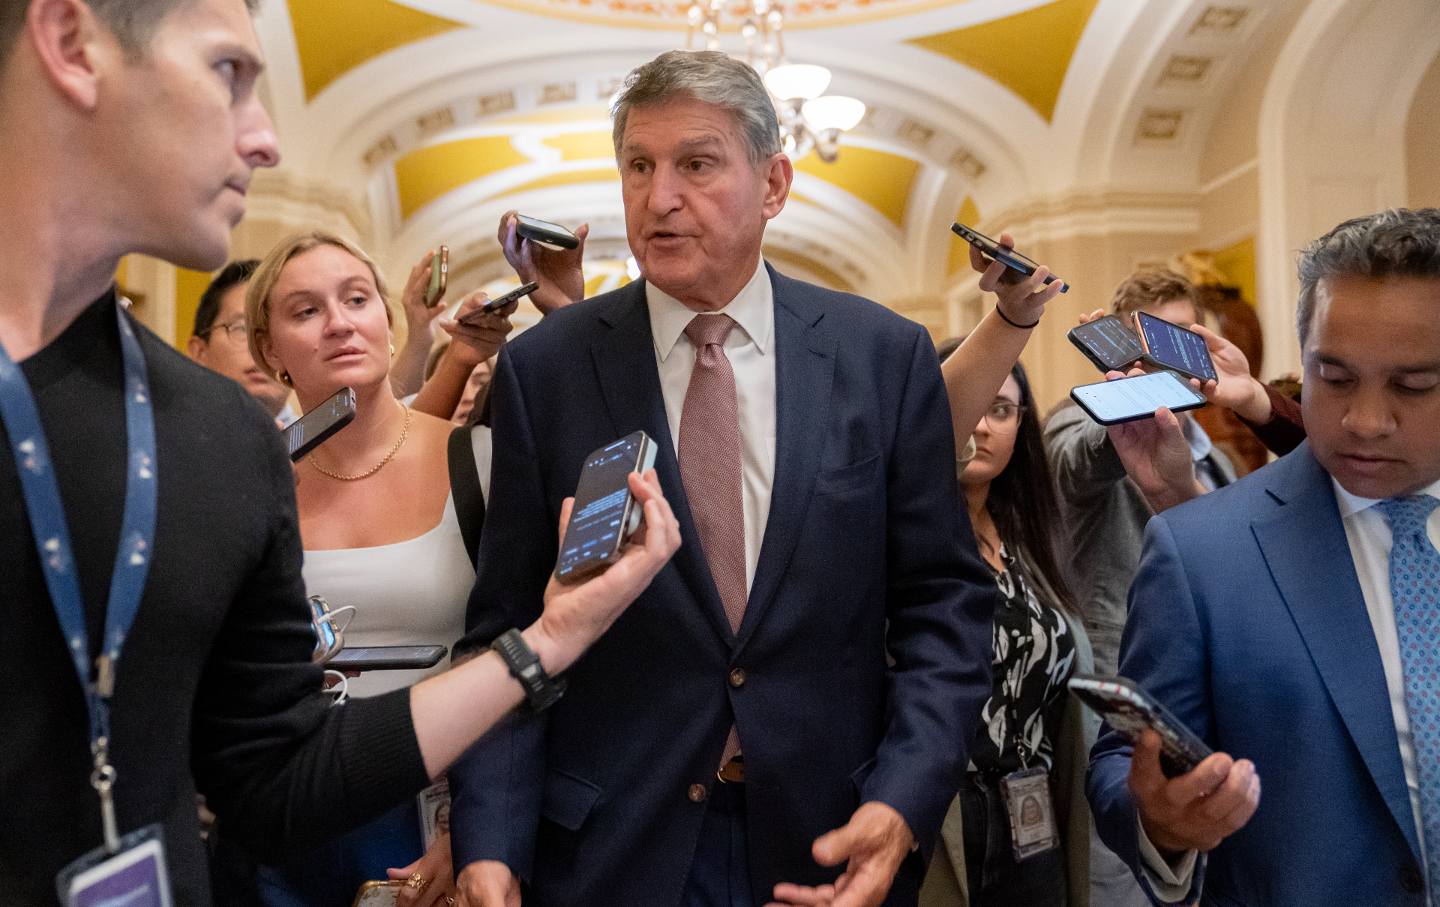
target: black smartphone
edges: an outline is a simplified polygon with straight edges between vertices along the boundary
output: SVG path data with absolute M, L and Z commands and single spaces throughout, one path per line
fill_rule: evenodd
M 360 672 L 374 670 L 426 669 L 438 664 L 448 650 L 445 645 L 417 645 L 411 646 L 344 647 L 326 664 L 329 668 L 344 672 Z
M 458 323 L 470 325 L 477 323 L 483 314 L 491 314 L 515 302 L 539 288 L 539 282 L 529 282 L 498 297 L 488 300 L 482 307 L 459 318 Z
M 1203 337 L 1196 332 L 1144 312 L 1134 312 L 1135 331 L 1144 349 L 1145 358 L 1153 364 L 1202 381 L 1219 380 L 1214 364 Z
M 1102 372 L 1121 371 L 1143 358 L 1144 352 L 1139 336 L 1117 316 L 1107 315 L 1101 318 L 1071 329 L 1067 334 L 1068 339 Z
M 349 387 L 343 387 L 328 399 L 299 418 L 283 429 L 291 462 L 297 462 L 354 419 L 356 411 L 356 398 L 354 390 Z
M 579 246 L 579 239 L 569 230 L 561 225 L 518 214 L 516 214 L 516 229 L 520 237 L 553 249 L 573 250 Z
M 578 482 L 570 517 L 555 570 L 555 577 L 562 582 L 572 582 L 607 566 L 619 557 L 623 544 L 639 526 L 642 513 L 628 485 L 629 474 L 651 469 L 656 455 L 656 446 L 644 431 L 638 431 L 594 451 L 586 457 Z
M 1102 717 L 1109 725 L 1135 743 L 1146 728 L 1153 729 L 1160 736 L 1162 743 L 1160 762 L 1165 775 L 1172 778 L 1191 771 L 1213 752 L 1209 747 L 1165 708 L 1129 679 L 1117 676 L 1075 674 L 1068 682 L 1069 689 L 1086 705 Z
M 957 222 L 952 224 L 952 231 L 964 240 L 977 248 L 984 255 L 993 260 L 999 260 L 1007 267 L 1020 273 L 1025 277 L 1033 275 L 1040 265 L 1017 251 L 1002 246 L 996 241 L 963 224 Z M 1048 285 L 1058 280 L 1061 284 L 1060 293 L 1068 292 L 1069 285 L 1052 273 L 1045 278 L 1044 283 Z
M 1078 386 L 1071 391 L 1071 396 L 1096 422 L 1107 426 L 1150 417 L 1161 407 L 1167 407 L 1173 412 L 1180 412 L 1205 406 L 1206 401 L 1204 397 L 1171 372 L 1165 371 Z
M 431 262 L 431 273 L 425 301 L 428 308 L 436 306 L 447 289 L 448 275 L 448 246 L 442 245 L 436 249 Z

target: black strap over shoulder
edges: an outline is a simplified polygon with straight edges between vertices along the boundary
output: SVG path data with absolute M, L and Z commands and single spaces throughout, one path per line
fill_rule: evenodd
M 447 445 L 447 456 L 452 498 L 454 502 L 457 519 L 467 551 L 478 570 L 478 555 L 480 539 L 485 517 L 485 502 L 477 471 L 471 435 L 474 426 L 466 425 L 454 429 L 450 434 Z

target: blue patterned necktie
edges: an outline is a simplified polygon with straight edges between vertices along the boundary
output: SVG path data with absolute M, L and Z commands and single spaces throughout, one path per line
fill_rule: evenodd
M 1384 500 L 1377 505 L 1391 526 L 1393 540 L 1388 569 L 1404 676 L 1405 697 L 1418 772 L 1421 812 L 1431 904 L 1440 904 L 1440 812 L 1440 553 L 1429 539 L 1426 526 L 1429 515 L 1440 503 L 1440 499 L 1423 494 Z

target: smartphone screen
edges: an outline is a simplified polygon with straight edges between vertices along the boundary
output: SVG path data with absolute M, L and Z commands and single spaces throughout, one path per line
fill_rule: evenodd
M 288 451 L 292 462 L 297 462 L 311 451 L 353 420 L 356 410 L 356 399 L 354 389 L 343 387 L 319 406 L 311 410 L 282 430 L 285 434 Z
M 1189 376 L 1204 380 L 1213 380 L 1218 377 L 1204 339 L 1199 334 L 1144 312 L 1136 312 L 1136 318 L 1138 331 L 1144 343 L 1146 353 L 1156 364 L 1182 372 Z
M 1072 398 L 1088 412 L 1095 421 L 1107 425 L 1116 424 L 1150 416 L 1162 406 L 1176 412 L 1197 408 L 1205 403 L 1204 398 L 1168 371 L 1075 387 L 1071 393 Z
M 639 523 L 628 483 L 629 473 L 647 470 L 654 462 L 654 445 L 642 430 L 592 452 L 586 459 L 578 482 L 569 522 L 554 575 L 562 581 L 576 578 L 607 564 L 617 556 L 621 545 Z
M 1066 335 L 1102 371 L 1120 370 L 1139 360 L 1144 353 L 1140 340 L 1134 331 L 1117 317 L 1109 315 L 1074 328 Z

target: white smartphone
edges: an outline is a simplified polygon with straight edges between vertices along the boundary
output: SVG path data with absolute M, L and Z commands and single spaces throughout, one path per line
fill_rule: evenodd
M 1206 399 L 1171 372 L 1166 371 L 1084 385 L 1072 389 L 1071 396 L 1094 421 L 1107 426 L 1150 417 L 1162 406 L 1176 413 L 1205 406 Z

